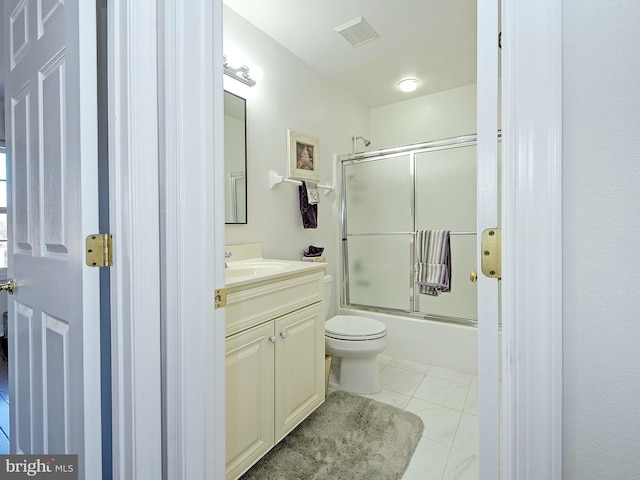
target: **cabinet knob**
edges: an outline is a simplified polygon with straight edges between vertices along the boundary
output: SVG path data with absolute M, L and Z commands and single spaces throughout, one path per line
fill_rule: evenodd
M 288 336 L 288 332 L 286 331 L 282 331 L 280 334 L 280 335 L 283 339 L 287 337 Z
M 277 338 L 276 338 L 275 334 L 274 336 L 269 337 L 269 341 L 272 343 L 276 343 Z

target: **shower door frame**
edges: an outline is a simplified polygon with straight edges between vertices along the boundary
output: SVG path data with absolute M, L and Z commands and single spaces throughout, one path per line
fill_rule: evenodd
M 364 310 L 426 319 L 477 327 L 477 319 L 452 316 L 416 311 L 416 290 L 413 279 L 415 258 L 415 207 L 416 197 L 415 178 L 416 154 L 477 146 L 477 134 L 468 134 L 459 136 L 403 146 L 392 147 L 373 151 L 339 155 L 336 159 L 340 162 L 342 183 L 340 206 L 340 221 L 342 262 L 341 307 L 352 307 Z M 366 305 L 348 302 L 349 298 L 349 267 L 348 248 L 347 217 L 345 167 L 353 162 L 362 163 L 389 159 L 409 155 L 411 181 L 410 204 L 410 213 L 409 218 L 412 231 L 380 233 L 374 232 L 351 234 L 356 236 L 379 235 L 409 235 L 409 275 L 408 279 L 409 295 L 409 305 L 408 310 Z M 477 232 L 461 232 L 468 235 L 477 235 Z M 498 140 L 502 134 L 498 132 Z

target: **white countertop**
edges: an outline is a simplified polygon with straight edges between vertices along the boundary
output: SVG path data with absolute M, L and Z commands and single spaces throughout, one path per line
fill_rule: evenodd
M 293 274 L 306 273 L 310 273 L 316 271 L 323 271 L 327 263 L 257 258 L 252 258 L 236 261 L 227 261 L 225 271 L 225 283 L 228 288 L 242 286 L 252 283 L 275 279 Z

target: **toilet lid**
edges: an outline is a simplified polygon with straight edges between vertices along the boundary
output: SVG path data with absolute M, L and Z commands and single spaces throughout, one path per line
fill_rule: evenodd
M 383 337 L 386 333 L 386 326 L 384 323 L 374 319 L 366 317 L 349 315 L 338 315 L 325 322 L 325 334 L 332 338 L 350 340 L 374 339 Z

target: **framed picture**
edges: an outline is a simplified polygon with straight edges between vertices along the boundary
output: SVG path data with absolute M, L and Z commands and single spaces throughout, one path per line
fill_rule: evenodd
M 287 128 L 287 146 L 288 168 L 288 178 L 298 180 L 306 180 L 318 183 L 319 179 L 319 153 L 318 149 L 319 143 L 319 139 L 310 135 L 299 133 Z

